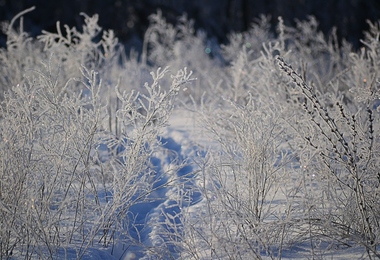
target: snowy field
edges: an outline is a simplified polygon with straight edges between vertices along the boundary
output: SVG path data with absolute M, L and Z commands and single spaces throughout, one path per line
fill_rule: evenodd
M 33 10 L 27 10 L 2 27 L 7 37 L 7 45 L 0 53 L 0 259 L 379 259 L 380 229 L 380 129 L 379 114 L 380 82 L 379 78 L 380 64 L 379 23 L 371 23 L 360 50 L 355 50 L 345 41 L 337 43 L 335 32 L 327 36 L 320 33 L 315 18 L 297 22 L 297 28 L 287 27 L 279 17 L 276 33 L 270 33 L 268 18 L 263 16 L 247 32 L 230 34 L 228 44 L 222 45 L 193 28 L 193 23 L 182 16 L 176 26 L 168 24 L 159 13 L 152 15 L 141 53 L 132 52 L 127 55 L 112 30 L 103 30 L 97 24 L 99 17 L 82 14 L 84 24 L 82 28 L 71 28 L 58 23 L 56 32 L 44 32 L 34 40 L 23 29 L 21 16 Z

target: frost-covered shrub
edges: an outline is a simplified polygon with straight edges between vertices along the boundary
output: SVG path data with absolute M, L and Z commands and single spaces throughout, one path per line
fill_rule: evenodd
M 262 15 L 256 22 L 252 23 L 250 28 L 247 32 L 239 33 L 231 33 L 228 37 L 229 39 L 228 44 L 222 46 L 222 51 L 224 59 L 228 62 L 233 61 L 236 57 L 236 53 L 240 52 L 244 47 L 251 52 L 251 58 L 258 57 L 262 49 L 262 45 L 274 39 L 274 35 L 270 32 L 270 18 L 266 16 Z
M 232 102 L 226 102 L 220 110 L 215 111 L 204 119 L 205 125 L 213 135 L 216 142 L 203 166 L 204 179 L 199 180 L 204 199 L 202 209 L 192 215 L 196 215 L 196 221 L 189 220 L 185 225 L 188 237 L 184 246 L 190 246 L 190 240 L 196 240 L 198 246 L 188 247 L 189 253 L 195 255 L 197 259 L 215 258 L 220 259 L 231 259 L 242 258 L 259 259 L 265 256 L 274 256 L 281 253 L 282 247 L 288 240 L 288 224 L 283 218 L 284 212 L 292 207 L 290 201 L 285 200 L 291 187 L 283 184 L 291 178 L 293 156 L 288 152 L 282 141 L 288 137 L 277 107 L 272 103 L 263 103 L 249 95 L 245 106 Z M 289 211 L 288 218 L 292 215 Z
M 74 80 L 66 82 L 56 82 L 51 70 L 48 66 L 46 74 L 39 72 L 28 76 L 27 81 L 14 87 L 6 94 L 1 113 L 1 164 L 0 173 L 1 187 L 0 191 L 1 205 L 0 221 L 1 225 L 1 256 L 54 258 L 63 256 L 81 258 L 96 241 L 108 246 L 122 236 L 127 245 L 135 242 L 128 240 L 129 234 L 128 227 L 133 226 L 133 220 L 128 217 L 129 207 L 147 200 L 155 200 L 149 197 L 156 179 L 151 177 L 155 172 L 150 163 L 151 154 L 160 150 L 160 144 L 157 139 L 160 130 L 167 122 L 173 107 L 173 100 L 177 94 L 181 85 L 189 80 L 190 75 L 184 70 L 173 76 L 173 82 L 169 92 L 162 91 L 159 81 L 168 73 L 167 69 L 153 73 L 153 83 L 145 86 L 149 94 L 139 97 L 137 92 L 125 93 L 117 92 L 122 105 L 116 113 L 122 123 L 120 134 L 111 133 L 102 127 L 102 121 L 106 120 L 99 94 L 102 86 L 96 72 L 82 68 L 83 80 L 79 81 L 90 93 L 83 97 L 80 92 L 67 94 L 64 88 L 56 91 L 57 86 L 68 85 Z M 104 156 L 104 146 L 108 152 Z
M 209 80 L 219 74 L 222 62 L 220 57 L 218 45 L 213 41 L 207 39 L 204 31 L 195 31 L 193 20 L 188 20 L 186 16 L 179 17 L 177 25 L 175 26 L 166 22 L 160 11 L 156 13 L 150 16 L 150 25 L 145 34 L 144 39 L 144 43 L 142 57 L 142 63 L 154 64 L 157 66 L 169 66 L 175 69 L 181 68 L 185 66 L 192 69 L 197 78 L 195 85 L 187 89 L 182 93 L 180 93 L 180 98 L 183 102 L 187 102 L 194 100 L 199 103 L 203 94 L 212 91 L 214 82 Z
M 26 68 L 28 68 L 37 62 L 38 58 L 43 55 L 41 51 L 35 48 L 33 41 L 23 29 L 23 22 L 22 15 L 33 10 L 33 7 L 22 12 L 11 20 L 10 22 L 3 22 L 0 29 L 7 37 L 6 45 L 7 45 L 6 49 L 0 49 L 0 100 L 2 100 L 4 92 L 11 86 L 17 85 L 23 78 L 23 74 Z M 20 25 L 18 31 L 14 28 L 18 19 L 20 19 Z
M 102 33 L 101 27 L 97 24 L 98 20 L 97 14 L 92 17 L 82 14 L 84 18 L 84 24 L 81 32 L 75 28 L 70 28 L 66 25 L 63 26 L 66 31 L 62 32 L 61 24 L 57 21 L 57 33 L 52 33 L 45 31 L 35 39 L 30 38 L 27 33 L 23 31 L 23 22 L 22 15 L 33 10 L 35 8 L 30 8 L 17 15 L 9 24 L 5 22 L 2 28 L 7 37 L 6 50 L 1 50 L 0 55 L 0 61 L 2 73 L 1 82 L 1 92 L 7 91 L 6 87 L 18 84 L 22 79 L 27 70 L 34 69 L 43 69 L 43 65 L 39 64 L 42 60 L 48 60 L 52 55 L 56 59 L 60 71 L 59 76 L 66 78 L 80 77 L 79 67 L 83 65 L 90 69 L 103 70 L 119 62 L 122 49 L 112 30 L 106 31 Z M 15 27 L 17 19 L 20 19 L 18 31 Z
M 269 19 L 263 16 L 248 32 L 231 34 L 227 45 L 220 47 L 201 32 L 196 32 L 191 21 L 182 16 L 176 25 L 169 25 L 159 13 L 151 15 L 151 24 L 145 35 L 143 53 L 126 55 L 112 31 L 103 32 L 97 23 L 99 17 L 82 14 L 85 22 L 81 30 L 57 24 L 57 32 L 45 32 L 33 40 L 22 30 L 22 16 L 30 10 L 21 13 L 4 27 L 8 40 L 6 49 L 0 50 L 1 89 L 0 126 L 0 258 L 87 258 L 96 250 L 110 258 L 135 257 L 145 259 L 210 259 L 323 258 L 351 250 L 355 256 L 379 257 L 379 146 L 379 24 L 371 23 L 362 48 L 356 52 L 347 44 L 337 45 L 334 30 L 329 38 L 321 34 L 315 19 L 311 17 L 306 22 L 298 21 L 296 28 L 287 27 L 279 17 L 277 35 L 269 33 Z M 185 105 L 187 115 L 175 115 L 182 124 L 189 116 L 201 119 L 180 129 L 167 128 L 172 113 L 179 113 L 181 103 Z M 198 80 L 186 89 L 180 87 L 193 79 L 191 69 Z M 18 19 L 20 30 L 15 30 Z
M 244 38 L 232 37 L 236 42 L 224 49 L 233 48 L 236 55 L 231 55 L 231 64 L 225 68 L 226 75 L 219 91 L 233 106 L 218 101 L 219 107 L 202 105 L 207 119 L 205 125 L 214 136 L 214 141 L 220 144 L 209 151 L 209 155 L 200 164 L 205 177 L 202 183 L 205 206 L 198 213 L 190 212 L 183 218 L 190 219 L 185 226 L 188 235 L 184 241 L 184 256 L 197 259 L 210 258 L 280 258 L 290 253 L 299 257 L 322 257 L 329 254 L 339 254 L 338 248 L 355 248 L 359 255 L 365 252 L 367 257 L 378 257 L 378 189 L 379 185 L 377 136 L 378 122 L 378 77 L 376 72 L 378 65 L 378 27 L 371 23 L 371 32 L 366 34 L 365 47 L 355 54 L 346 44 L 340 47 L 317 32 L 317 22 L 311 18 L 308 22 L 298 24 L 297 32 L 279 23 L 279 36 L 251 49 L 247 47 L 248 33 Z M 271 212 L 260 223 L 257 212 Z M 278 194 L 277 201 L 261 195 Z M 197 217 L 198 221 L 191 222 L 192 215 Z M 261 208 L 246 205 L 265 205 Z M 296 69 L 287 64 L 288 60 Z
M 2 200 L 1 229 L 1 255 L 6 256 L 27 257 L 38 256 L 45 258 L 52 258 L 56 256 L 58 249 L 72 243 L 77 243 L 79 237 L 87 237 L 90 230 L 89 223 L 95 220 L 92 211 L 98 212 L 99 208 L 98 192 L 95 186 L 100 175 L 96 168 L 96 163 L 91 157 L 91 152 L 94 148 L 100 121 L 100 110 L 97 93 L 97 82 L 92 82 L 86 85 L 93 94 L 91 101 L 80 97 L 78 93 L 67 96 L 61 86 L 66 86 L 71 83 L 56 81 L 56 76 L 50 67 L 46 67 L 46 71 L 42 71 L 29 75 L 24 82 L 13 87 L 5 96 L 5 100 L 2 108 L 1 131 L 1 158 L 2 162 L 1 173 L 1 196 Z M 84 239 L 81 248 L 91 241 Z M 83 254 L 80 248 L 77 255 Z
M 296 72 L 282 58 L 278 58 L 280 68 L 284 71 L 303 96 L 299 103 L 302 107 L 306 116 L 299 127 L 297 123 L 295 127 L 305 141 L 306 147 L 299 143 L 298 146 L 303 156 L 302 160 L 305 174 L 315 177 L 309 195 L 310 218 L 314 237 L 323 236 L 347 245 L 357 244 L 364 247 L 370 257 L 378 257 L 379 212 L 380 209 L 378 205 L 380 180 L 378 172 L 379 166 L 378 156 L 379 152 L 379 113 L 377 109 L 379 100 L 379 82 L 377 76 L 377 72 L 379 53 L 378 42 L 376 38 L 379 33 L 379 29 L 372 25 L 371 34 L 367 34 L 366 50 L 362 49 L 359 54 L 350 54 L 351 58 L 346 71 L 329 84 L 343 85 L 352 92 L 334 93 L 323 95 L 308 84 L 302 76 Z
M 69 28 L 64 37 L 59 30 L 57 34 L 44 32 L 38 41 L 46 43 L 43 55 L 38 43 L 28 45 L 31 40 L 21 37 L 16 46 L 10 40 L 9 50 L 3 50 L 7 65 L 23 61 L 21 57 L 14 57 L 9 54 L 24 51 L 20 46 L 27 46 L 36 59 L 15 69 L 15 74 L 5 70 L 1 78 L 8 84 L 19 82 L 4 92 L 4 100 L 1 106 L 0 137 L 0 159 L 0 253 L 2 258 L 81 258 L 96 244 L 111 248 L 114 255 L 123 255 L 125 248 L 139 243 L 137 236 L 129 234 L 134 225 L 134 216 L 130 216 L 130 208 L 137 204 L 158 199 L 151 195 L 159 178 L 151 162 L 152 155 L 159 152 L 161 145 L 158 136 L 161 130 L 167 123 L 180 87 L 191 79 L 191 73 L 184 69 L 168 78 L 168 68 L 151 73 L 152 80 L 144 85 L 145 91 L 141 93 L 127 88 L 115 87 L 117 79 L 103 81 L 99 76 L 106 72 L 115 70 L 121 73 L 122 67 L 116 67 L 115 42 L 111 33 L 106 34 L 99 43 L 92 42 L 101 29 L 96 25 L 97 17 L 86 17 L 83 33 Z M 117 107 L 107 102 L 115 102 L 109 92 L 113 92 L 119 101 Z M 118 128 L 112 124 L 111 117 L 118 117 Z M 161 81 L 170 82 L 170 87 L 162 87 Z M 7 76 L 19 75 L 8 82 Z M 93 68 L 98 68 L 100 72 L 96 72 Z

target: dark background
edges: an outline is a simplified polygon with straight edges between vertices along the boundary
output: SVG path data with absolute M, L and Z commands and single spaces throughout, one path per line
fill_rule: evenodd
M 53 0 L 49 1 L 37 0 L 0 0 L 0 21 L 10 20 L 19 12 L 34 5 L 37 9 L 25 15 L 24 20 L 25 30 L 33 36 L 40 34 L 41 30 L 56 31 L 55 25 L 58 20 L 63 24 L 67 24 L 71 27 L 76 26 L 80 28 L 83 20 L 79 13 L 84 12 L 90 15 L 98 13 L 100 17 L 99 24 L 105 29 L 113 29 L 120 40 L 130 46 L 139 44 L 148 25 L 148 16 L 160 8 L 169 22 L 175 23 L 177 17 L 186 12 L 189 18 L 194 19 L 196 28 L 201 28 L 206 31 L 209 37 L 217 38 L 219 42 L 226 43 L 226 37 L 230 31 L 245 31 L 255 19 L 261 14 L 271 15 L 273 25 L 277 23 L 277 16 L 283 16 L 286 25 L 294 25 L 294 19 L 304 20 L 309 15 L 314 15 L 320 23 L 320 29 L 325 33 L 330 33 L 332 26 L 337 26 L 340 39 L 345 38 L 355 46 L 359 47 L 359 39 L 363 38 L 362 31 L 368 28 L 366 20 L 376 21 L 380 20 L 380 0 L 91 0 Z M 5 37 L 3 33 L 0 37 L 0 46 L 4 47 Z

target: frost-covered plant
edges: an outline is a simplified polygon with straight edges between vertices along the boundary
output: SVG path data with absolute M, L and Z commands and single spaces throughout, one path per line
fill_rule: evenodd
M 292 63 L 294 67 L 302 67 L 307 81 L 313 81 L 317 89 L 323 92 L 327 91 L 326 86 L 328 82 L 345 68 L 346 56 L 342 55 L 337 38 L 336 29 L 333 29 L 330 35 L 326 36 L 320 31 L 318 31 L 318 23 L 315 17 L 309 16 L 306 21 L 302 21 L 296 20 L 296 25 L 294 28 L 285 25 L 280 17 L 277 29 L 279 34 L 279 39 L 282 45 L 292 52 L 290 54 L 291 57 L 287 57 Z M 344 51 L 350 51 L 350 46 L 344 42 Z
M 224 59 L 228 62 L 233 61 L 236 57 L 236 53 L 240 52 L 244 47 L 249 51 L 251 55 L 251 59 L 257 58 L 259 56 L 262 49 L 262 45 L 269 42 L 275 38 L 270 32 L 270 18 L 263 15 L 253 23 L 247 32 L 237 33 L 231 33 L 228 37 L 228 44 L 222 46 L 222 51 Z
M 18 42 L 9 36 L 8 49 L 3 51 L 5 63 L 16 64 L 23 59 L 9 55 L 22 50 L 20 46 L 27 46 L 36 59 L 25 65 L 16 66 L 13 73 L 7 72 L 2 77 L 8 85 L 17 82 L 5 95 L 1 108 L 1 127 L 0 212 L 1 234 L 0 249 L 1 257 L 80 258 L 86 255 L 88 249 L 98 242 L 107 247 L 112 245 L 114 254 L 124 254 L 117 249 L 143 243 L 129 232 L 134 226 L 134 219 L 129 210 L 132 206 L 145 201 L 154 201 L 156 197 L 149 195 L 157 188 L 156 182 L 160 179 L 150 161 L 153 154 L 160 150 L 159 132 L 167 123 L 180 87 L 191 79 L 191 73 L 184 68 L 167 80 L 168 68 L 152 73 L 153 81 L 144 85 L 145 90 L 132 91 L 123 84 L 114 91 L 118 79 L 107 78 L 103 81 L 99 76 L 111 72 L 111 77 L 117 72 L 122 73 L 124 67 L 118 66 L 117 42 L 112 33 L 105 33 L 99 42 L 94 42 L 94 38 L 101 32 L 97 22 L 97 16 L 91 17 L 85 16 L 85 25 L 82 32 L 66 27 L 66 34 L 62 34 L 58 23 L 56 33 L 45 33 L 38 40 L 45 43 L 45 52 L 38 57 L 41 49 L 38 44 L 28 44 L 31 40 L 21 35 Z M 172 83 L 169 87 L 163 87 L 161 81 Z M 117 105 L 109 104 L 116 101 L 110 97 L 118 97 Z M 116 115 L 118 119 L 117 124 L 110 119 Z M 11 81 L 6 77 L 20 75 Z M 100 72 L 95 72 L 92 68 L 98 68 Z M 140 84 L 141 78 L 134 86 Z
M 277 35 L 271 34 L 269 30 L 269 17 L 262 16 L 260 20 L 253 24 L 251 29 L 244 33 L 232 33 L 229 37 L 229 44 L 222 48 L 225 59 L 232 65 L 232 73 L 228 73 L 227 82 L 233 80 L 226 88 L 236 91 L 240 89 L 242 95 L 246 89 L 251 88 L 250 92 L 257 90 L 267 92 L 274 91 L 278 92 L 283 90 L 276 89 L 276 84 L 268 84 L 266 77 L 261 76 L 262 74 L 266 75 L 266 70 L 277 70 L 273 64 L 268 64 L 269 57 L 272 57 L 272 63 L 275 56 L 280 55 L 286 58 L 296 68 L 300 69 L 308 82 L 312 82 L 313 86 L 322 92 L 329 91 L 328 84 L 337 75 L 347 68 L 348 60 L 348 55 L 341 52 L 351 52 L 350 46 L 347 44 L 341 49 L 338 44 L 335 30 L 327 37 L 318 30 L 318 23 L 315 18 L 311 16 L 307 21 L 297 21 L 295 28 L 291 27 L 285 25 L 281 17 L 278 18 L 277 31 Z M 240 71 L 234 68 L 239 65 L 241 75 L 234 74 Z M 273 77 L 277 77 L 276 81 L 278 81 L 278 73 L 274 73 Z M 245 62 L 247 66 L 243 69 L 242 64 Z M 236 102 L 236 93 L 234 99 Z
M 103 217 L 106 225 L 103 229 L 102 241 L 106 244 L 115 239 L 115 235 L 129 237 L 129 229 L 141 230 L 141 227 L 134 226 L 132 212 L 129 211 L 132 206 L 144 202 L 154 202 L 157 198 L 151 196 L 155 190 L 164 186 L 156 186 L 163 176 L 153 166 L 150 161 L 153 156 L 160 151 L 161 143 L 159 139 L 160 132 L 166 125 L 174 106 L 174 100 L 182 85 L 192 80 L 191 73 L 185 69 L 178 71 L 177 75 L 172 75 L 172 84 L 168 92 L 162 89 L 160 82 L 168 72 L 168 67 L 163 70 L 159 68 L 156 73 L 151 73 L 153 82 L 144 86 L 148 94 L 142 94 L 134 91 L 130 92 L 125 91 L 121 92 L 116 88 L 117 95 L 121 102 L 120 108 L 116 113 L 121 125 L 120 135 L 110 136 L 106 134 L 103 138 L 106 148 L 106 157 L 112 156 L 102 165 L 102 172 L 106 173 L 106 178 L 112 180 L 106 184 L 107 188 L 112 194 L 112 206 L 105 211 Z M 129 243 L 144 243 L 138 239 L 141 234 L 135 234 L 136 241 L 123 242 L 127 248 Z M 99 158 L 102 162 L 102 154 L 105 150 L 99 149 Z M 120 227 L 129 228 L 121 232 Z
M 252 56 L 252 51 L 243 46 L 241 50 L 236 55 L 230 66 L 226 68 L 225 87 L 220 94 L 225 98 L 227 98 L 242 105 L 246 105 L 250 94 L 256 98 L 262 97 L 264 99 L 270 98 L 275 99 L 285 99 L 287 94 L 283 89 L 275 87 L 282 83 L 282 79 L 277 72 L 278 72 L 278 68 L 276 68 L 275 57 L 276 54 L 285 52 L 277 42 L 269 42 L 261 45 L 262 50 L 259 56 L 257 57 Z
M 309 41 L 299 38 L 290 39 L 291 33 L 286 34 L 280 19 L 280 37 L 260 45 L 261 55 L 254 55 L 244 43 L 232 60 L 220 89 L 220 95 L 231 101 L 233 106 L 229 107 L 219 101 L 219 109 L 203 105 L 204 112 L 211 115 L 206 124 L 221 145 L 211 150 L 200 168 L 205 175 L 203 192 L 204 204 L 197 213 L 189 212 L 185 217 L 182 257 L 192 258 L 238 258 L 245 254 L 255 258 L 265 257 L 282 258 L 282 252 L 291 250 L 294 245 L 307 249 L 305 253 L 297 252 L 300 256 L 318 257 L 335 252 L 336 248 L 343 246 L 365 249 L 369 257 L 377 257 L 378 211 L 376 203 L 378 186 L 376 132 L 377 126 L 378 88 L 376 80 L 376 25 L 372 29 L 368 50 L 357 56 L 356 61 L 349 61 L 357 54 L 348 54 L 351 50 L 345 46 L 341 49 L 332 41 L 328 41 L 320 35 L 315 39 L 311 36 L 317 33 L 315 20 L 300 25 Z M 249 194 L 250 175 L 256 180 L 264 176 L 265 165 L 273 167 L 274 171 L 283 169 L 284 178 L 276 178 L 272 187 L 282 187 L 280 194 L 283 201 L 279 200 L 272 204 L 260 196 L 258 186 L 252 187 L 256 193 Z M 256 215 L 253 210 L 244 212 L 248 200 L 252 205 L 257 200 L 269 207 L 279 205 L 277 215 L 271 210 L 272 216 L 262 222 L 256 222 L 253 228 L 246 228 L 248 216 L 254 219 Z M 301 71 L 300 75 L 280 59 L 281 66 L 276 68 L 276 57 L 279 53 L 295 63 Z M 280 140 L 265 138 L 261 134 L 274 133 L 265 128 L 266 124 L 283 131 Z M 261 153 L 260 143 L 270 140 L 277 144 L 277 149 L 271 149 Z M 276 165 L 274 154 L 281 154 L 285 164 Z M 274 190 L 263 184 L 262 188 L 270 194 Z M 286 73 L 280 73 L 279 68 Z
M 305 164 L 305 171 L 316 177 L 314 190 L 320 195 L 314 194 L 311 214 L 314 228 L 324 235 L 348 244 L 353 242 L 357 245 L 363 246 L 367 251 L 369 257 L 375 256 L 379 257 L 378 249 L 379 217 L 380 209 L 377 202 L 379 198 L 378 189 L 380 185 L 380 180 L 378 172 L 379 162 L 377 158 L 380 149 L 377 130 L 379 126 L 378 112 L 374 108 L 373 102 L 378 98 L 376 84 L 369 93 L 365 92 L 365 98 L 358 98 L 355 111 L 334 96 L 324 98 L 305 82 L 303 78 L 288 65 L 282 58 L 278 58 L 280 68 L 285 72 L 302 94 L 304 98 L 301 104 L 310 121 L 307 124 L 309 132 L 300 132 L 309 148 L 302 151 L 310 163 Z
M 127 58 L 112 31 L 102 31 L 98 24 L 98 16 L 83 15 L 84 24 L 81 30 L 57 24 L 57 32 L 44 32 L 36 39 L 29 38 L 22 28 L 22 16 L 32 8 L 21 13 L 3 27 L 7 36 L 7 48 L 0 50 L 2 101 L 0 112 L 0 258 L 86 258 L 94 250 L 101 250 L 119 258 L 132 256 L 152 258 L 211 259 L 264 258 L 279 259 L 290 256 L 309 258 L 320 258 L 337 253 L 342 248 L 350 248 L 359 254 L 365 251 L 369 258 L 379 257 L 379 151 L 379 25 L 371 22 L 361 50 L 354 52 L 349 45 L 338 46 L 334 32 L 328 38 L 318 32 L 318 24 L 312 16 L 305 22 L 297 21 L 296 28 L 287 27 L 279 17 L 276 35 L 269 32 L 269 19 L 263 16 L 245 33 L 232 33 L 228 44 L 219 48 L 183 16 L 176 25 L 169 25 L 159 12 L 151 16 L 151 24 L 146 33 L 141 58 L 133 51 Z M 192 115 L 202 118 L 203 122 L 177 132 L 188 138 L 188 133 L 200 126 L 207 135 L 201 140 L 186 140 L 186 145 L 161 135 L 168 124 L 170 115 L 178 108 L 178 98 L 187 105 L 192 101 Z M 198 79 L 195 86 L 180 92 L 181 86 L 194 79 L 186 67 L 192 67 Z M 163 65 L 169 65 L 174 74 L 169 77 L 169 69 Z M 14 30 L 18 18 L 20 22 L 19 30 Z
M 61 25 L 57 21 L 57 33 L 52 32 L 42 31 L 42 34 L 35 39 L 30 38 L 23 28 L 23 21 L 22 16 L 28 12 L 34 10 L 34 6 L 15 16 L 10 23 L 4 22 L 2 28 L 7 37 L 6 45 L 6 49 L 0 51 L 1 76 L 0 78 L 1 88 L 0 98 L 3 91 L 7 91 L 6 86 L 16 85 L 22 80 L 24 75 L 28 69 L 43 69 L 43 65 L 39 63 L 42 60 L 48 60 L 53 55 L 60 66 L 60 76 L 66 78 L 79 77 L 78 68 L 83 65 L 90 69 L 96 69 L 97 71 L 106 70 L 118 63 L 122 56 L 123 49 L 119 44 L 112 30 L 102 32 L 102 28 L 98 24 L 98 15 L 90 17 L 83 13 L 84 20 L 84 24 L 81 31 L 64 25 L 65 32 L 62 32 Z M 19 26 L 19 30 L 14 29 L 17 19 L 20 19 Z
M 172 68 L 179 69 L 184 66 L 193 68 L 194 73 L 198 76 L 195 85 L 180 94 L 180 98 L 185 102 L 189 102 L 190 98 L 199 103 L 202 96 L 205 92 L 210 92 L 210 88 L 206 87 L 213 84 L 210 81 L 210 75 L 216 75 L 221 67 L 221 62 L 218 58 L 219 48 L 215 42 L 207 39 L 205 33 L 201 31 L 195 31 L 193 20 L 188 20 L 185 15 L 179 17 L 176 25 L 172 25 L 165 20 L 160 11 L 150 16 L 150 25 L 145 33 L 142 56 L 142 64 L 154 64 L 157 66 L 163 66 L 164 64 Z
M 0 28 L 7 38 L 6 43 L 6 49 L 0 49 L 0 100 L 3 100 L 3 94 L 10 86 L 17 85 L 22 80 L 25 69 L 36 63 L 38 57 L 42 55 L 41 51 L 36 50 L 33 40 L 29 37 L 28 33 L 24 31 L 23 24 L 23 15 L 35 9 L 33 7 L 28 9 L 27 9 L 17 15 L 9 22 L 2 22 Z M 18 31 L 15 27 L 19 18 L 19 28 Z
M 68 62 L 67 67 L 70 65 L 75 69 L 78 65 L 84 65 L 90 69 L 98 69 L 103 64 L 110 64 L 117 54 L 118 40 L 111 29 L 102 33 L 102 29 L 98 24 L 98 15 L 96 14 L 91 17 L 83 13 L 81 14 L 84 18 L 84 24 L 81 31 L 78 31 L 75 27 L 71 28 L 64 24 L 65 32 L 62 33 L 60 22 L 56 23 L 57 32 L 53 33 L 45 31 L 42 31 L 42 35 L 38 36 L 37 39 L 44 44 L 44 51 L 49 53 L 56 52 L 62 62 Z M 98 36 L 101 40 L 96 40 Z
M 213 112 L 204 118 L 204 124 L 212 135 L 215 145 L 209 152 L 205 161 L 199 166 L 204 176 L 198 180 L 203 196 L 202 208 L 198 208 L 196 212 L 189 212 L 183 216 L 185 220 L 184 229 L 183 256 L 198 259 L 213 258 L 222 259 L 226 258 L 231 259 L 248 258 L 259 259 L 265 255 L 271 257 L 281 254 L 281 248 L 286 243 L 287 223 L 283 222 L 282 211 L 286 210 L 290 203 L 283 199 L 287 196 L 291 185 L 287 188 L 284 182 L 291 177 L 290 170 L 292 155 L 286 152 L 283 141 L 287 136 L 277 107 L 272 103 L 265 103 L 252 96 L 248 96 L 246 105 L 242 105 L 227 101 L 221 109 Z
M 1 255 L 5 257 L 13 256 L 29 258 L 33 256 L 38 256 L 44 258 L 56 258 L 59 248 L 65 248 L 69 243 L 79 245 L 78 256 L 85 245 L 87 240 L 89 226 L 99 206 L 97 190 L 95 186 L 97 173 L 90 152 L 94 147 L 100 120 L 100 108 L 98 100 L 96 81 L 86 85 L 93 94 L 91 101 L 80 97 L 78 94 L 66 95 L 63 91 L 72 81 L 62 82 L 56 81 L 56 76 L 48 64 L 44 71 L 32 72 L 27 77 L 24 82 L 13 87 L 5 96 L 5 100 L 2 108 L 1 131 L 1 201 L 2 205 L 1 216 Z M 82 239 L 82 243 L 78 242 L 78 238 Z
M 202 38 L 195 37 L 195 31 L 193 27 L 193 21 L 188 21 L 185 15 L 178 19 L 178 25 L 175 26 L 165 21 L 160 10 L 157 13 L 150 16 L 150 25 L 145 34 L 142 61 L 143 63 L 150 62 L 157 64 L 164 64 L 171 63 L 185 54 L 188 48 L 193 48 L 193 44 L 197 45 L 202 44 Z
M 76 80 L 58 83 L 51 67 L 47 66 L 44 72 L 32 72 L 27 78 L 25 83 L 16 86 L 7 94 L 2 108 L 1 133 L 1 212 L 0 218 L 1 228 L 1 256 L 54 258 L 60 256 L 81 258 L 94 243 L 99 241 L 105 246 L 118 243 L 118 237 L 124 237 L 126 246 L 134 241 L 129 238 L 129 229 L 133 224 L 133 218 L 128 217 L 129 207 L 147 200 L 152 202 L 155 198 L 150 196 L 155 183 L 159 177 L 153 178 L 156 170 L 150 166 L 150 158 L 159 148 L 158 134 L 161 128 L 166 125 L 173 106 L 173 100 L 177 94 L 181 85 L 189 81 L 191 74 L 184 69 L 173 76 L 170 91 L 166 92 L 162 90 L 159 82 L 169 70 L 158 70 L 156 74 L 152 73 L 153 83 L 145 86 L 149 94 L 141 96 L 136 93 L 117 93 L 123 104 L 117 113 L 123 123 L 121 135 L 117 136 L 103 129 L 101 121 L 105 119 L 99 94 L 102 83 L 95 72 L 82 67 L 83 85 L 90 93 L 84 96 L 79 93 L 67 94 L 61 85 L 67 86 Z M 104 145 L 107 147 L 107 155 L 102 154 Z

